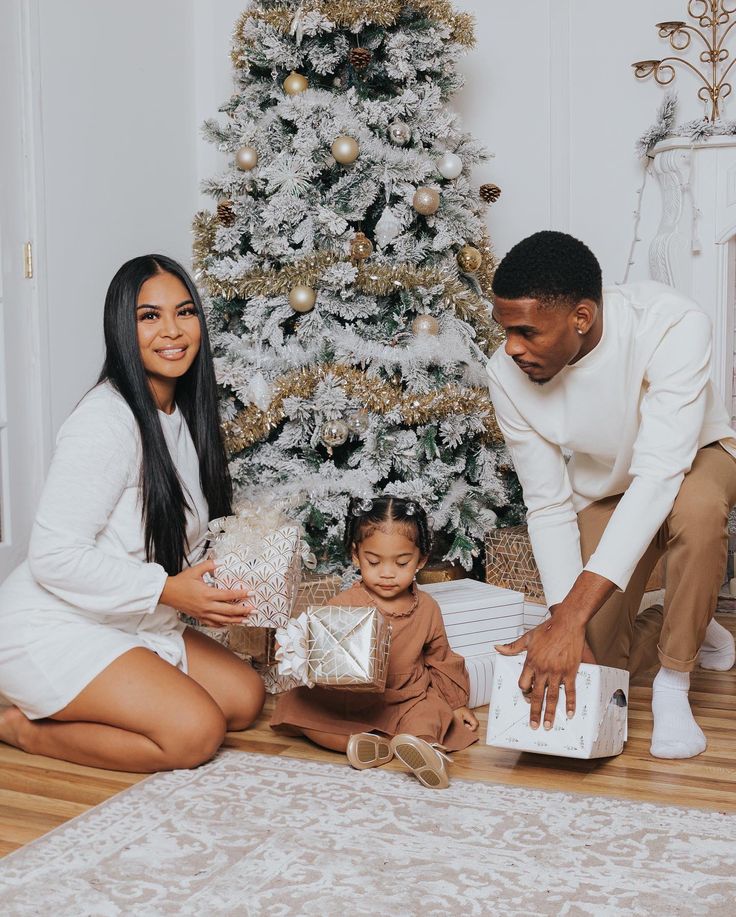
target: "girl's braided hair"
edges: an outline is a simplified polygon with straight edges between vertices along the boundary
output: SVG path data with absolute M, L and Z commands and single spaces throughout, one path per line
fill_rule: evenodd
M 385 530 L 388 525 L 397 525 L 416 544 L 422 556 L 429 556 L 432 545 L 432 535 L 426 512 L 418 502 L 390 495 L 383 495 L 373 499 L 353 498 L 350 502 L 345 526 L 344 545 L 348 555 L 352 554 L 359 544 L 376 530 Z

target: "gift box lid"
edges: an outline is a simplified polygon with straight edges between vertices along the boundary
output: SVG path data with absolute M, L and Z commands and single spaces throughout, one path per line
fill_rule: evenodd
M 499 587 L 467 578 L 446 582 L 430 584 L 420 587 L 433 597 L 441 606 L 443 613 L 461 605 L 479 608 L 491 608 L 509 605 L 524 605 L 524 593 Z

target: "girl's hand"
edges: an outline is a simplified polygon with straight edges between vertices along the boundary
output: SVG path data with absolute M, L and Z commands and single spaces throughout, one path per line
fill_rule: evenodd
M 457 723 L 474 732 L 477 731 L 479 723 L 473 712 L 467 707 L 467 706 L 463 706 L 453 711 L 453 717 Z
M 185 569 L 177 575 L 168 577 L 160 598 L 161 602 L 197 619 L 201 623 L 207 626 L 216 627 L 242 623 L 255 608 L 247 601 L 252 593 L 242 590 L 227 590 L 205 583 L 202 578 L 207 573 L 213 573 L 215 569 L 215 559 L 208 559 Z

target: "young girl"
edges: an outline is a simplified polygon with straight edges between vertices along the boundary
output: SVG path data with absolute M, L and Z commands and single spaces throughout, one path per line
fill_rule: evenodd
M 230 652 L 179 622 L 178 609 L 211 626 L 243 620 L 242 593 L 208 587 L 202 578 L 215 564 L 201 559 L 209 519 L 230 512 L 231 487 L 219 426 L 215 377 L 201 304 L 194 284 L 180 265 L 161 255 L 133 258 L 121 267 L 109 285 L 104 312 L 106 358 L 99 382 L 80 402 L 61 429 L 32 532 L 28 557 L 0 587 L 0 692 L 15 705 L 0 713 L 0 740 L 29 752 L 98 767 L 144 772 L 195 766 L 214 755 L 227 729 L 244 729 L 258 716 L 265 694 L 259 676 Z
M 351 766 L 360 769 L 382 765 L 395 755 L 429 788 L 447 787 L 446 757 L 435 745 L 450 751 L 463 749 L 477 740 L 478 720 L 468 708 L 468 680 L 463 658 L 450 649 L 439 607 L 433 598 L 416 587 L 414 574 L 426 564 L 432 542 L 425 512 L 416 503 L 388 495 L 366 501 L 352 501 L 346 524 L 345 543 L 361 573 L 361 580 L 332 599 L 329 604 L 348 606 L 374 606 L 392 623 L 392 637 L 386 690 L 381 694 L 320 688 L 297 687 L 278 699 L 271 725 L 287 733 L 300 733 L 323 748 L 346 753 Z

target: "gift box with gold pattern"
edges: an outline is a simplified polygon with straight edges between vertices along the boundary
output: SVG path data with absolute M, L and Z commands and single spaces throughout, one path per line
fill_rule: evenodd
M 492 585 L 524 593 L 526 601 L 545 604 L 544 593 L 538 569 L 533 554 L 526 524 L 489 530 L 485 537 L 486 565 L 486 582 Z
M 391 625 L 375 607 L 320 606 L 309 606 L 307 613 L 307 655 L 309 680 L 317 685 L 356 691 L 382 692 L 385 688 L 391 637 Z

